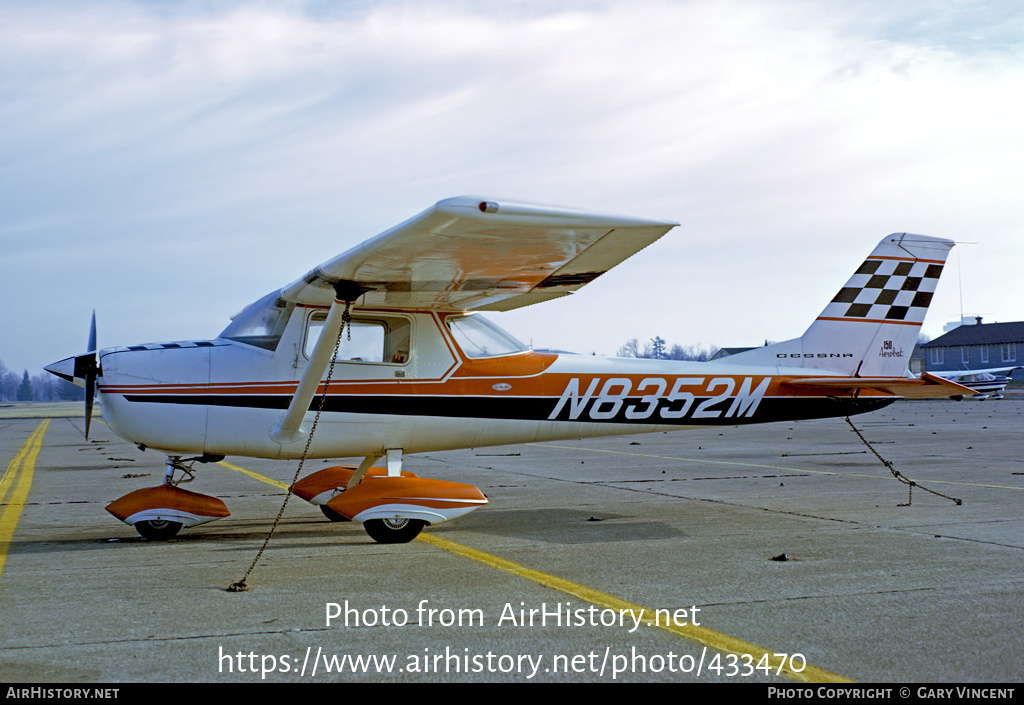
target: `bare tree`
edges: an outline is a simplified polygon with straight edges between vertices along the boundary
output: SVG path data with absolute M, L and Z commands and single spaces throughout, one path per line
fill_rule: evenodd
M 712 358 L 719 349 L 717 346 L 711 345 L 706 347 L 701 344 L 682 346 L 678 344 L 674 344 L 669 347 L 666 341 L 658 335 L 645 345 L 643 351 L 639 351 L 639 344 L 637 339 L 631 339 L 618 350 L 617 357 L 632 357 L 696 361 L 706 361 Z
M 670 352 L 669 358 L 677 360 L 702 361 L 707 361 L 718 351 L 718 347 L 713 345 L 706 348 L 700 344 L 684 346 L 674 345 Z
M 54 390 L 57 399 L 65 401 L 82 401 L 85 397 L 85 389 L 63 379 L 57 379 Z
M 57 400 L 56 392 L 54 383 L 59 380 L 48 373 L 42 373 L 31 377 L 34 401 L 53 401 Z
M 617 356 L 620 357 L 633 357 L 631 358 L 641 357 L 638 339 L 634 338 L 628 341 L 618 349 Z
M 13 371 L 7 371 L 0 379 L 0 390 L 2 390 L 2 398 L 7 401 L 12 401 L 16 399 L 17 391 L 20 381 L 18 376 Z

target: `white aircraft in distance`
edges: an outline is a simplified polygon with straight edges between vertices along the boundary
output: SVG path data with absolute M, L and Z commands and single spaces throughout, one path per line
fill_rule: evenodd
M 94 393 L 100 401 L 105 422 L 121 438 L 168 455 L 166 482 L 116 499 L 107 509 L 150 539 L 168 539 L 181 528 L 229 515 L 223 501 L 179 488 L 196 462 L 215 462 L 229 455 L 279 459 L 362 457 L 359 467 L 330 467 L 297 481 L 293 492 L 322 508 L 328 519 L 360 521 L 373 539 L 390 544 L 411 541 L 425 525 L 449 521 L 488 502 L 474 486 L 418 477 L 402 470 L 403 455 L 463 448 L 849 415 L 879 409 L 899 398 L 947 397 L 975 391 L 935 375 L 909 376 L 907 362 L 953 241 L 899 233 L 884 237 L 801 337 L 710 362 L 611 358 L 534 352 L 476 312 L 505 311 L 569 295 L 677 226 L 672 222 L 475 197 L 445 199 L 413 218 L 324 263 L 292 283 L 249 304 L 216 338 L 95 349 L 95 332 L 90 337 L 90 352 L 49 365 L 46 370 L 86 387 L 86 435 Z M 322 409 L 317 430 L 310 439 L 315 414 Z
M 1023 366 L 1013 366 L 973 370 L 951 371 L 937 371 L 932 374 L 968 386 L 974 390 L 974 398 L 980 400 L 988 399 L 991 394 L 993 399 L 1003 399 L 1003 391 L 1010 380 L 1009 373 Z M 962 400 L 963 396 L 957 396 L 957 400 Z

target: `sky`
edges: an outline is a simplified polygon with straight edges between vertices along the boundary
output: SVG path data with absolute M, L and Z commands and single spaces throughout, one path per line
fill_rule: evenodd
M 534 347 L 612 354 L 631 337 L 687 345 L 750 346 L 799 336 L 881 238 L 891 232 L 924 233 L 958 241 L 922 331 L 934 338 L 963 312 L 988 322 L 1024 320 L 1024 5 L 1016 1 L 827 0 L 282 2 L 26 2 L 0 0 L 0 358 L 9 369 L 36 373 L 47 363 L 85 351 L 91 313 L 96 310 L 99 347 L 210 338 L 243 306 L 446 197 L 469 194 L 630 213 L 679 222 L 680 227 L 570 297 L 490 317 Z

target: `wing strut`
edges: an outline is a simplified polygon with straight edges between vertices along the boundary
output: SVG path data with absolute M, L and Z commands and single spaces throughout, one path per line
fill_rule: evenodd
M 301 424 L 336 349 L 344 328 L 350 320 L 350 309 L 352 302 L 363 292 L 336 286 L 336 294 L 320 336 L 314 348 L 308 364 L 282 421 L 270 428 L 270 438 L 279 444 L 297 442 L 308 432 Z
M 350 305 L 361 293 L 360 286 L 346 287 L 345 283 L 341 282 L 335 285 L 336 295 L 320 338 L 317 342 L 309 365 L 301 380 L 283 421 L 271 429 L 271 436 L 299 438 L 306 433 L 301 427 L 301 421 L 330 359 L 330 368 L 323 393 L 304 449 L 294 476 L 278 514 L 263 544 L 249 568 L 241 580 L 231 584 L 226 590 L 230 592 L 243 592 L 248 590 L 247 579 L 254 569 L 274 534 L 297 482 L 310 449 L 315 431 L 324 407 L 337 352 L 345 325 L 350 322 Z M 299 406 L 300 396 L 306 397 L 303 405 Z M 334 339 L 333 349 L 328 341 Z M 344 310 L 340 307 L 344 299 Z

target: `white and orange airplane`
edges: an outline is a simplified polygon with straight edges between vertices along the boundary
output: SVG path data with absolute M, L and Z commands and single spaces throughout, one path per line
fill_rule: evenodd
M 488 502 L 474 486 L 418 477 L 402 470 L 403 455 L 430 451 L 704 427 L 844 416 L 879 409 L 899 398 L 949 397 L 974 391 L 934 375 L 910 376 L 906 365 L 953 241 L 903 233 L 884 237 L 801 337 L 710 362 L 626 359 L 532 351 L 476 312 L 510 310 L 571 294 L 677 226 L 673 222 L 476 197 L 446 199 L 400 225 L 324 263 L 297 280 L 247 306 L 216 338 L 96 349 L 94 328 L 89 352 L 49 365 L 46 370 L 87 388 L 86 435 L 94 394 L 108 426 L 125 440 L 168 455 L 166 483 L 122 496 L 107 509 L 150 539 L 167 539 L 182 528 L 229 515 L 221 500 L 181 489 L 177 483 L 192 478 L 193 462 L 218 461 L 229 455 L 277 459 L 361 457 L 359 467 L 328 467 L 295 483 L 294 493 L 319 506 L 329 519 L 359 521 L 375 541 L 408 542 L 425 526 L 451 520 Z M 309 433 L 319 410 L 315 435 Z

